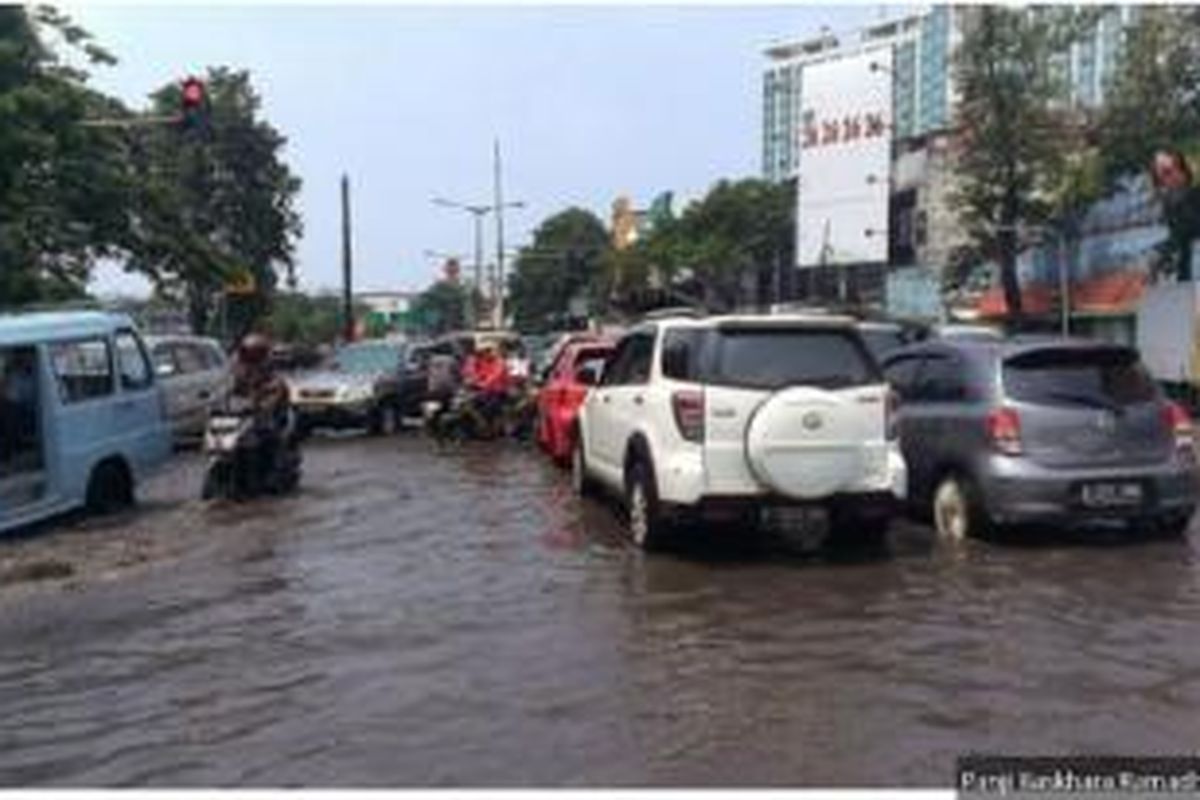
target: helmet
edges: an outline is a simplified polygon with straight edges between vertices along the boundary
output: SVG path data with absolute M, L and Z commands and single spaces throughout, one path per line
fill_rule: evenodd
M 243 338 L 239 345 L 238 352 L 239 358 L 247 363 L 254 364 L 265 363 L 269 358 L 271 347 L 269 339 L 262 334 L 252 333 Z

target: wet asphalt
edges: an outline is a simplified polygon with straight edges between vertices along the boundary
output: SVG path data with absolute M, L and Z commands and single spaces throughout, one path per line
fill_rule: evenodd
M 644 555 L 627 543 L 613 507 L 572 497 L 568 478 L 526 445 L 480 444 L 440 453 L 416 435 L 393 438 L 325 437 L 308 444 L 303 490 L 293 497 L 222 506 L 198 501 L 201 462 L 184 453 L 143 489 L 140 508 L 112 519 L 67 518 L 0 542 L 0 784 L 6 786 L 867 786 L 950 787 L 956 757 L 969 752 L 1016 754 L 1176 754 L 1192 752 L 1200 735 L 1200 538 L 1159 542 L 1107 531 L 1068 536 L 1039 531 L 1012 541 L 940 547 L 923 525 L 896 525 L 886 551 L 833 558 L 802 556 L 770 538 L 711 530 L 674 553 Z

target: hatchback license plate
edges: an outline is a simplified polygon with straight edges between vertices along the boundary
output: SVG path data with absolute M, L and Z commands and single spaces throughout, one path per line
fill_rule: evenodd
M 1143 501 L 1143 490 L 1141 484 L 1128 482 L 1110 482 L 1104 483 L 1085 484 L 1081 491 L 1081 498 L 1084 505 L 1091 507 L 1116 507 L 1138 505 Z

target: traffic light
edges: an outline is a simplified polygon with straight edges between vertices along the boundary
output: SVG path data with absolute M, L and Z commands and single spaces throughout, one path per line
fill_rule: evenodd
M 202 127 L 207 121 L 209 107 L 205 84 L 201 79 L 192 76 L 185 79 L 182 84 L 181 91 L 181 108 L 182 124 L 185 129 L 194 129 Z

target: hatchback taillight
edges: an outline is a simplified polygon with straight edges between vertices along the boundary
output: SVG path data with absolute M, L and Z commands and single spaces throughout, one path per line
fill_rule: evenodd
M 1020 418 L 1016 410 L 1008 407 L 1002 407 L 991 410 L 986 419 L 987 435 L 990 443 L 994 449 L 1001 453 L 1014 456 L 1019 455 L 1023 452 L 1021 438 Z
M 1177 450 L 1192 453 L 1194 444 L 1194 431 L 1191 419 L 1187 411 L 1180 404 L 1173 402 L 1168 402 L 1164 408 L 1163 415 L 1165 425 L 1172 435 Z
M 675 421 L 680 434 L 685 440 L 693 442 L 703 442 L 705 433 L 704 419 L 705 413 L 704 395 L 701 390 L 690 389 L 675 391 L 671 397 Z

